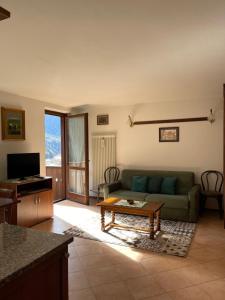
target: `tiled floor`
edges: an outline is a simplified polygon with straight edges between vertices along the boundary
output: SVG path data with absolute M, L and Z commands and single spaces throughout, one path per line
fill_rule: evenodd
M 210 212 L 200 219 L 200 220 L 188 257 L 184 258 L 169 256 L 164 256 L 150 252 L 147 252 L 126 247 L 98 242 L 79 238 L 75 238 L 73 243 L 69 247 L 70 256 L 69 261 L 69 280 L 70 300 L 116 299 L 120 300 L 133 299 L 137 300 L 141 299 L 158 300 L 206 300 L 210 299 L 215 300 L 225 300 L 225 231 L 223 228 L 223 223 L 215 212 Z M 85 213 L 96 213 L 96 207 L 92 206 L 87 207 L 68 201 L 64 201 L 55 205 L 55 217 L 54 219 L 35 226 L 38 230 L 51 231 L 60 233 L 72 226 L 74 218 L 81 217 Z

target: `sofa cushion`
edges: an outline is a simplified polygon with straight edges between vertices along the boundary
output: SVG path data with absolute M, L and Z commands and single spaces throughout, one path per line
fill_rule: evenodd
M 159 176 L 152 176 L 154 177 L 149 177 L 148 181 L 147 190 L 148 193 L 160 193 L 161 185 L 161 181 L 162 183 L 163 178 Z
M 121 178 L 122 188 L 127 190 L 131 190 L 132 182 L 132 177 L 135 176 L 147 176 L 151 177 L 155 176 L 166 177 L 175 177 L 177 178 L 176 189 L 176 194 L 180 195 L 184 195 L 188 193 L 194 184 L 194 174 L 193 172 L 183 171 L 174 171 L 154 170 L 141 170 L 129 169 L 125 169 L 122 171 Z
M 176 189 L 176 182 L 177 178 L 175 177 L 167 177 L 163 178 L 161 185 L 160 193 L 163 194 L 175 195 Z
M 133 176 L 132 181 L 132 186 L 131 190 L 137 192 L 146 192 L 146 189 L 148 177 L 146 176 Z
M 163 202 L 165 203 L 163 207 L 166 208 L 184 209 L 188 209 L 189 205 L 189 201 L 188 196 L 184 195 L 172 195 L 156 194 L 152 194 L 150 195 L 146 195 L 145 199 L 144 199 L 145 201 L 156 202 Z
M 109 194 L 109 197 L 116 197 L 120 198 L 133 200 L 144 201 L 144 200 L 147 195 L 146 193 L 137 192 L 126 190 L 118 190 Z

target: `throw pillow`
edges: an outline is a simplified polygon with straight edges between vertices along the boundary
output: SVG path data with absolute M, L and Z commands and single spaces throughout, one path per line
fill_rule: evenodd
M 149 177 L 145 176 L 133 176 L 132 181 L 132 186 L 131 190 L 137 192 L 146 192 L 147 178 Z
M 152 176 L 154 177 L 149 177 L 147 189 L 148 193 L 156 193 L 154 194 L 160 193 L 161 184 L 162 180 L 162 177 L 158 176 Z
M 161 188 L 161 192 L 162 194 L 166 194 L 175 195 L 176 189 L 176 184 L 177 178 L 175 177 L 165 177 L 162 182 Z

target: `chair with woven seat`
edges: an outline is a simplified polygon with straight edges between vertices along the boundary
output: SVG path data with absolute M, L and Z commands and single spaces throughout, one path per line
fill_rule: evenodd
M 213 198 L 217 200 L 218 204 L 219 211 L 220 217 L 221 219 L 223 216 L 223 210 L 222 205 L 223 195 L 221 191 L 223 183 L 223 175 L 221 172 L 214 170 L 208 170 L 204 172 L 203 172 L 201 176 L 202 191 L 201 192 L 201 213 L 204 211 L 205 205 L 208 198 Z

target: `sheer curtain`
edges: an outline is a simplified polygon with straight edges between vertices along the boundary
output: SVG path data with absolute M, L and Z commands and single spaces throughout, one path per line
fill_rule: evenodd
M 70 167 L 85 167 L 85 144 L 84 139 L 85 141 L 84 122 L 84 118 L 82 117 L 77 117 L 75 118 L 70 118 L 68 122 L 69 146 L 69 163 Z M 79 194 L 84 194 L 85 186 L 85 172 L 82 170 L 69 169 L 69 187 L 71 192 Z

